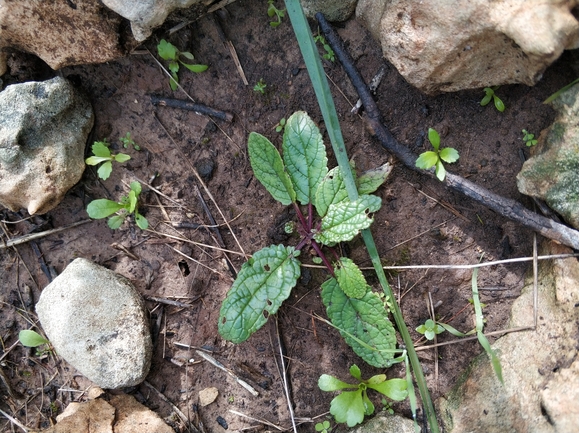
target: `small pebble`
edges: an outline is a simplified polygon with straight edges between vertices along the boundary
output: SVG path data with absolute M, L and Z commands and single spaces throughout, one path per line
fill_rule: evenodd
M 215 167 L 215 164 L 213 160 L 208 158 L 202 158 L 196 162 L 195 166 L 199 174 L 204 181 L 207 182 L 212 178 Z
M 214 387 L 209 387 L 211 388 L 206 388 L 200 391 L 199 392 L 199 404 L 202 408 L 203 407 L 207 406 L 212 403 L 217 399 L 219 393 L 218 389 Z
M 228 425 L 226 421 L 223 417 L 219 416 L 216 419 L 217 423 L 222 427 L 227 430 L 228 429 Z

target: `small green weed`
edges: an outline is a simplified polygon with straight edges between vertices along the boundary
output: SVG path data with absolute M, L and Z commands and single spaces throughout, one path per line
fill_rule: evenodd
M 315 424 L 315 430 L 316 432 L 325 433 L 329 433 L 332 429 L 330 426 L 330 422 L 326 420 L 322 422 L 320 422 Z
M 495 93 L 500 86 L 496 86 L 492 87 L 488 87 L 484 88 L 485 96 L 481 101 L 479 105 L 484 106 L 488 105 L 491 100 L 492 99 L 496 108 L 499 112 L 504 112 L 505 106 L 503 102 Z
M 282 22 L 282 18 L 285 17 L 285 9 L 281 10 L 276 8 L 274 4 L 274 0 L 268 0 L 268 8 L 267 13 L 270 18 L 272 18 L 276 17 L 276 21 L 272 21 L 270 22 L 270 26 L 274 28 L 279 26 Z
M 279 133 L 283 131 L 284 127 L 285 127 L 286 121 L 285 117 L 281 119 L 275 127 L 275 131 Z
M 93 155 L 85 160 L 85 163 L 92 166 L 95 166 L 101 163 L 103 164 L 98 168 L 97 173 L 100 178 L 104 180 L 108 179 L 112 171 L 112 162 L 114 161 L 120 163 L 130 160 L 130 156 L 122 153 L 112 154 L 109 148 L 109 143 L 105 140 L 95 142 L 92 146 Z
M 418 333 L 422 334 L 429 340 L 433 340 L 435 335 L 441 334 L 445 330 L 442 326 L 431 319 L 427 319 L 425 323 L 417 327 L 416 330 Z
M 534 134 L 530 133 L 525 129 L 522 130 L 523 137 L 522 139 L 528 148 L 536 145 L 538 141 L 538 140 L 534 138 L 535 136 Z
M 169 61 L 169 71 L 171 75 L 170 84 L 171 89 L 174 91 L 178 88 L 179 79 L 177 74 L 180 68 L 180 64 L 182 65 L 191 71 L 196 73 L 200 73 L 207 70 L 208 66 L 206 65 L 186 63 L 181 59 L 182 57 L 190 61 L 194 61 L 194 56 L 189 52 L 184 52 L 180 51 L 172 44 L 163 39 L 162 39 L 157 47 L 159 56 L 163 59 Z
M 88 216 L 94 219 L 101 219 L 111 216 L 108 220 L 108 226 L 112 229 L 118 229 L 129 215 L 133 214 L 138 227 L 144 230 L 148 228 L 148 222 L 146 218 L 138 212 L 138 198 L 141 192 L 141 184 L 135 181 L 130 183 L 130 191 L 128 195 L 123 197 L 119 202 L 106 199 L 99 199 L 91 201 L 87 207 Z
M 135 149 L 135 150 L 140 151 L 140 146 L 136 144 L 134 140 L 132 138 L 130 132 L 127 132 L 125 136 L 119 138 L 125 149 L 131 146 Z
M 319 378 L 318 385 L 322 391 L 340 391 L 342 392 L 331 401 L 330 412 L 338 423 L 347 423 L 348 427 L 352 427 L 363 422 L 365 416 L 373 415 L 375 409 L 373 404 L 367 396 L 367 390 L 372 389 L 389 398 L 395 401 L 402 401 L 408 396 L 407 385 L 407 380 L 397 378 L 386 380 L 386 374 L 375 375 L 367 380 L 361 379 L 361 370 L 355 365 L 350 366 L 350 374 L 358 381 L 357 385 L 344 382 L 330 375 L 324 374 Z
M 459 155 L 455 148 L 449 148 L 451 147 L 440 149 L 440 137 L 436 130 L 429 128 L 428 133 L 428 139 L 433 147 L 434 151 L 423 152 L 418 158 L 416 162 L 416 167 L 424 169 L 429 169 L 435 166 L 435 174 L 440 181 L 444 181 L 446 174 L 446 170 L 442 162 L 453 163 L 459 159 Z
M 326 52 L 325 53 L 322 57 L 327 60 L 334 62 L 335 60 L 335 54 L 333 50 L 329 44 L 325 40 L 324 36 L 318 33 L 319 34 L 314 37 L 315 42 L 317 42 L 321 44 Z
M 260 79 L 253 88 L 254 91 L 263 94 L 265 94 L 265 90 L 267 86 L 262 77 Z
M 35 355 L 39 357 L 50 353 L 52 350 L 50 347 L 50 342 L 46 339 L 36 332 L 31 330 L 21 330 L 19 333 L 18 339 L 23 346 L 36 348 Z M 42 346 L 46 345 L 46 347 Z
M 547 98 L 543 103 L 544 104 L 550 103 L 551 102 L 557 98 L 563 93 L 578 83 L 579 83 L 579 78 L 578 78 L 573 81 L 556 92 Z

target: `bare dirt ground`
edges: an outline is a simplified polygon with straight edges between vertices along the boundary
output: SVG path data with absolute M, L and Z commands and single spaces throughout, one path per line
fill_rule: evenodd
M 263 425 L 230 413 L 230 408 L 288 429 L 291 425 L 280 376 L 274 319 L 243 344 L 233 345 L 222 340 L 216 331 L 220 305 L 233 279 L 221 252 L 207 246 L 218 246 L 214 230 L 185 228 L 187 224 L 210 225 L 201 197 L 217 222 L 228 256 L 238 271 L 246 256 L 271 243 L 295 242 L 294 238 L 285 239 L 280 228 L 289 215 L 253 177 L 246 150 L 246 137 L 255 130 L 280 145 L 282 136 L 273 130 L 281 118 L 305 109 L 324 131 L 318 106 L 288 19 L 276 29 L 270 27 L 263 2 L 238 0 L 218 18 L 235 48 L 250 85 L 244 85 L 228 50 L 220 40 L 215 20 L 206 17 L 170 35 L 167 31 L 187 17 L 173 17 L 130 57 L 106 64 L 65 68 L 60 73 L 88 93 L 95 109 L 96 123 L 90 142 L 107 137 L 117 151 L 122 150 L 118 138 L 130 132 L 142 150 L 127 150 L 133 159 L 115 167 L 109 180 L 100 181 L 91 167 L 55 211 L 20 222 L 27 215 L 1 211 L 3 236 L 8 237 L 59 227 L 87 218 L 86 205 L 94 198 L 120 199 L 131 181 L 140 180 L 144 186 L 142 210 L 150 222 L 150 231 L 142 231 L 132 222 L 113 232 L 102 219 L 11 249 L 0 250 L 0 330 L 3 376 L 1 408 L 30 428 L 47 428 L 70 401 L 83 400 L 89 383 L 62 360 L 55 356 L 36 357 L 32 351 L 15 344 L 19 330 L 29 328 L 28 318 L 34 319 L 34 303 L 50 279 L 43 266 L 60 273 L 76 257 L 86 257 L 129 278 L 144 296 L 176 300 L 190 305 L 186 309 L 148 300 L 156 346 L 148 382 L 191 417 L 200 390 L 214 385 L 220 392 L 217 402 L 198 410 L 207 432 L 223 431 L 216 417 L 226 419 L 230 430 L 263 429 Z M 384 201 L 372 229 L 385 265 L 470 264 L 479 262 L 531 255 L 533 233 L 444 188 L 438 181 L 411 172 L 394 161 L 368 134 L 360 117 L 349 112 L 358 97 L 339 65 L 325 61 L 350 156 L 361 171 L 391 161 L 395 166 L 386 184 L 378 192 Z M 576 77 L 568 55 L 563 56 L 534 88 L 518 85 L 501 87 L 497 92 L 508 108 L 501 114 L 491 105 L 481 108 L 482 90 L 427 97 L 406 83 L 390 64 L 375 98 L 393 135 L 417 154 L 429 148 L 425 135 L 430 126 L 440 131 L 443 145 L 457 148 L 461 159 L 448 169 L 505 196 L 530 204 L 516 189 L 515 177 L 522 164 L 520 153 L 529 154 L 521 138 L 523 127 L 537 134 L 554 120 L 554 111 L 540 102 Z M 324 372 L 347 380 L 349 367 L 356 362 L 365 377 L 379 372 L 360 361 L 333 328 L 312 317 L 325 314 L 318 289 L 326 274 L 308 269 L 276 317 L 286 349 L 296 417 L 311 418 L 327 413 L 333 395 L 319 391 L 316 380 Z M 432 296 L 438 318 L 465 332 L 472 328 L 470 271 L 435 271 L 413 270 L 388 274 L 411 330 L 428 319 L 428 293 Z M 183 110 L 152 106 L 150 94 L 185 99 L 184 93 L 170 91 L 168 80 L 152 56 L 161 37 L 210 66 L 206 73 L 179 72 L 182 86 L 198 102 L 235 114 L 231 124 Z M 479 278 L 488 332 L 504 328 L 510 305 L 521 289 L 527 264 L 513 264 L 481 269 Z M 474 341 L 440 348 L 436 378 L 433 351 L 419 352 L 434 397 L 444 394 L 480 348 Z M 378 43 L 353 19 L 337 28 L 367 82 L 385 62 Z M 15 56 L 3 84 L 50 77 L 51 72 L 24 56 Z M 206 362 L 187 363 L 198 355 L 182 344 L 213 350 L 213 356 L 257 388 L 260 396 L 254 397 L 227 375 Z M 178 431 L 185 431 L 168 406 L 148 385 L 127 390 L 174 425 Z M 361 266 L 370 266 L 362 241 L 355 240 L 344 248 Z M 263 96 L 252 89 L 261 78 L 268 85 Z M 0 431 L 13 431 L 10 422 L 0 419 Z M 193 172 L 208 170 L 203 186 Z M 387 375 L 401 377 L 404 369 L 394 366 Z M 313 423 L 305 423 L 298 431 L 313 431 Z M 406 403 L 393 406 L 407 414 Z M 378 288 L 377 282 L 368 271 L 369 282 Z M 441 334 L 439 342 L 455 338 Z

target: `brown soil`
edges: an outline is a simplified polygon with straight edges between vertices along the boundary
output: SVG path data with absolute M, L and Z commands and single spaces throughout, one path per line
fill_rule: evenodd
M 18 398 L 9 396 L 3 384 L 1 408 L 31 428 L 47 427 L 69 402 L 86 398 L 80 391 L 91 385 L 62 360 L 52 356 L 40 358 L 16 343 L 18 330 L 28 328 L 40 291 L 50 282 L 42 264 L 59 273 L 76 257 L 86 257 L 129 278 L 144 296 L 177 300 L 191 304 L 187 309 L 147 301 L 156 338 L 153 366 L 147 380 L 188 415 L 201 390 L 215 385 L 220 393 L 216 402 L 198 410 L 207 432 L 223 431 L 216 418 L 224 417 L 232 431 L 263 425 L 230 413 L 230 409 L 288 428 L 290 423 L 278 362 L 274 318 L 244 344 L 234 345 L 223 341 L 216 331 L 220 305 L 233 280 L 221 252 L 198 244 L 218 245 L 213 231 L 174 227 L 182 222 L 211 225 L 199 197 L 203 197 L 216 221 L 234 267 L 239 269 L 246 256 L 267 245 L 282 242 L 279 230 L 288 214 L 253 177 L 246 151 L 246 138 L 250 131 L 260 132 L 279 145 L 282 137 L 273 129 L 281 118 L 304 109 L 321 125 L 321 115 L 288 19 L 277 29 L 270 28 L 262 2 L 239 1 L 227 7 L 222 22 L 227 37 L 233 42 L 250 85 L 244 85 L 229 53 L 220 40 L 215 22 L 205 17 L 169 36 L 167 31 L 180 20 L 171 20 L 132 56 L 105 64 L 66 68 L 59 72 L 82 88 L 93 101 L 97 121 L 91 141 L 106 138 L 122 151 L 118 138 L 130 131 L 142 151 L 128 150 L 132 160 L 115 168 L 108 181 L 100 181 L 91 167 L 55 211 L 12 225 L 26 215 L 2 211 L 2 225 L 8 237 L 64 226 L 86 218 L 86 205 L 94 198 L 119 199 L 131 181 L 138 179 L 152 185 L 162 196 L 145 187 L 142 209 L 154 231 L 143 232 L 130 222 L 113 232 L 102 219 L 0 253 L 1 286 L 0 335 L 3 346 L 2 372 Z M 361 171 L 391 161 L 395 166 L 387 182 L 378 192 L 384 201 L 372 229 L 385 264 L 471 264 L 480 261 L 529 256 L 532 250 L 532 232 L 396 163 L 368 134 L 360 117 L 349 113 L 358 96 L 339 65 L 325 61 L 349 153 Z M 451 170 L 504 196 L 529 203 L 516 189 L 515 177 L 521 166 L 520 153 L 529 154 L 520 135 L 523 127 L 537 134 L 553 121 L 554 111 L 540 102 L 576 77 L 565 54 L 534 88 L 518 85 L 501 87 L 497 92 L 508 108 L 501 114 L 491 105 L 481 108 L 482 89 L 428 98 L 406 83 L 391 65 L 375 96 L 386 123 L 397 139 L 419 154 L 430 146 L 424 135 L 430 126 L 441 132 L 443 145 L 456 148 L 461 156 Z M 303 278 L 276 316 L 286 349 L 296 417 L 311 418 L 327 413 L 333 395 L 319 391 L 316 381 L 323 372 L 348 380 L 348 368 L 356 362 L 366 377 L 379 371 L 364 364 L 343 341 L 338 332 L 311 315 L 325 316 L 319 289 L 326 273 L 305 269 Z M 472 328 L 470 271 L 416 270 L 388 274 L 392 285 L 402 296 L 401 306 L 411 331 L 429 317 L 427 300 L 430 292 L 439 318 L 466 332 Z M 162 37 L 211 66 L 204 74 L 180 71 L 181 86 L 198 102 L 235 114 L 231 124 L 183 110 L 152 106 L 150 94 L 186 99 L 182 92 L 170 92 L 168 80 L 151 55 Z M 521 289 L 527 264 L 514 264 L 481 269 L 479 278 L 488 332 L 506 327 L 510 305 Z M 469 342 L 440 348 L 436 379 L 433 350 L 419 352 L 434 398 L 448 391 L 467 363 L 482 350 L 477 343 Z M 369 81 L 383 63 L 380 45 L 353 19 L 338 29 L 363 76 Z M 210 349 L 217 359 L 256 387 L 260 397 L 253 397 L 225 373 L 206 362 L 178 366 L 198 354 L 175 343 Z M 12 76 L 4 76 L 4 84 L 41 77 L 47 70 L 29 65 L 27 55 L 12 58 Z M 143 385 L 128 390 L 165 418 L 173 412 L 149 387 Z M 352 241 L 344 250 L 360 265 L 370 265 L 361 239 Z M 192 171 L 214 167 L 203 188 Z M 260 78 L 268 85 L 263 95 L 252 90 Z M 388 376 L 402 376 L 402 367 L 389 369 Z M 1 419 L 0 430 L 10 431 L 10 422 Z M 177 241 L 159 233 L 186 238 L 192 242 Z M 313 431 L 313 424 L 305 423 L 298 431 Z M 379 288 L 371 272 L 366 273 L 370 283 Z M 405 403 L 393 406 L 407 414 Z M 114 248 L 120 244 L 133 255 Z M 443 333 L 438 341 L 453 339 Z

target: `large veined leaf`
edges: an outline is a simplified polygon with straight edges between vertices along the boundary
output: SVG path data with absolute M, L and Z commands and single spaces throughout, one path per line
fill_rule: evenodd
M 339 166 L 337 166 L 329 171 L 319 184 L 316 190 L 314 204 L 318 213 L 321 217 L 325 216 L 330 205 L 342 202 L 348 198 L 348 194 L 345 187 L 343 175 Z
M 251 132 L 248 141 L 248 151 L 252 168 L 256 177 L 276 200 L 287 206 L 296 200 L 296 194 L 291 181 L 288 175 L 285 171 L 283 162 L 278 150 L 275 147 L 267 138 L 255 132 Z
M 339 285 L 342 290 L 348 297 L 360 299 L 364 296 L 369 289 L 364 276 L 358 266 L 350 259 L 345 257 L 341 257 L 334 267 L 334 272 Z
M 343 201 L 339 203 L 330 205 L 326 216 L 322 219 L 321 231 L 314 236 L 315 241 L 328 245 L 340 242 L 349 241 L 359 233 L 359 231 L 368 228 L 371 224 L 374 218 L 369 217 L 368 213 L 375 212 L 381 207 L 381 198 L 371 195 L 361 195 L 355 202 L 347 201 Z
M 280 245 L 273 245 L 256 252 L 250 260 L 244 264 L 221 306 L 218 329 L 223 338 L 236 343 L 243 342 L 264 325 L 267 320 L 266 313 L 275 314 L 284 300 L 288 298 L 300 275 L 300 263 L 296 258 L 300 253 L 293 248 Z
M 381 166 L 369 170 L 363 173 L 356 179 L 356 183 L 359 194 L 370 194 L 377 190 L 386 180 L 388 176 L 392 170 L 392 165 L 387 162 Z
M 328 172 L 326 150 L 319 130 L 315 124 L 305 112 L 299 111 L 291 115 L 286 122 L 283 139 L 283 159 L 288 174 L 291 179 L 296 192 L 297 200 L 303 205 L 308 204 L 314 197 L 318 185 Z
M 373 292 L 369 291 L 360 299 L 348 298 L 341 289 L 336 279 L 332 278 L 322 284 L 322 297 L 328 316 L 333 324 L 339 329 L 342 336 L 352 348 L 364 361 L 373 366 L 385 369 L 393 364 L 394 351 L 396 344 L 396 338 L 393 326 L 386 316 L 383 304 L 378 296 Z

